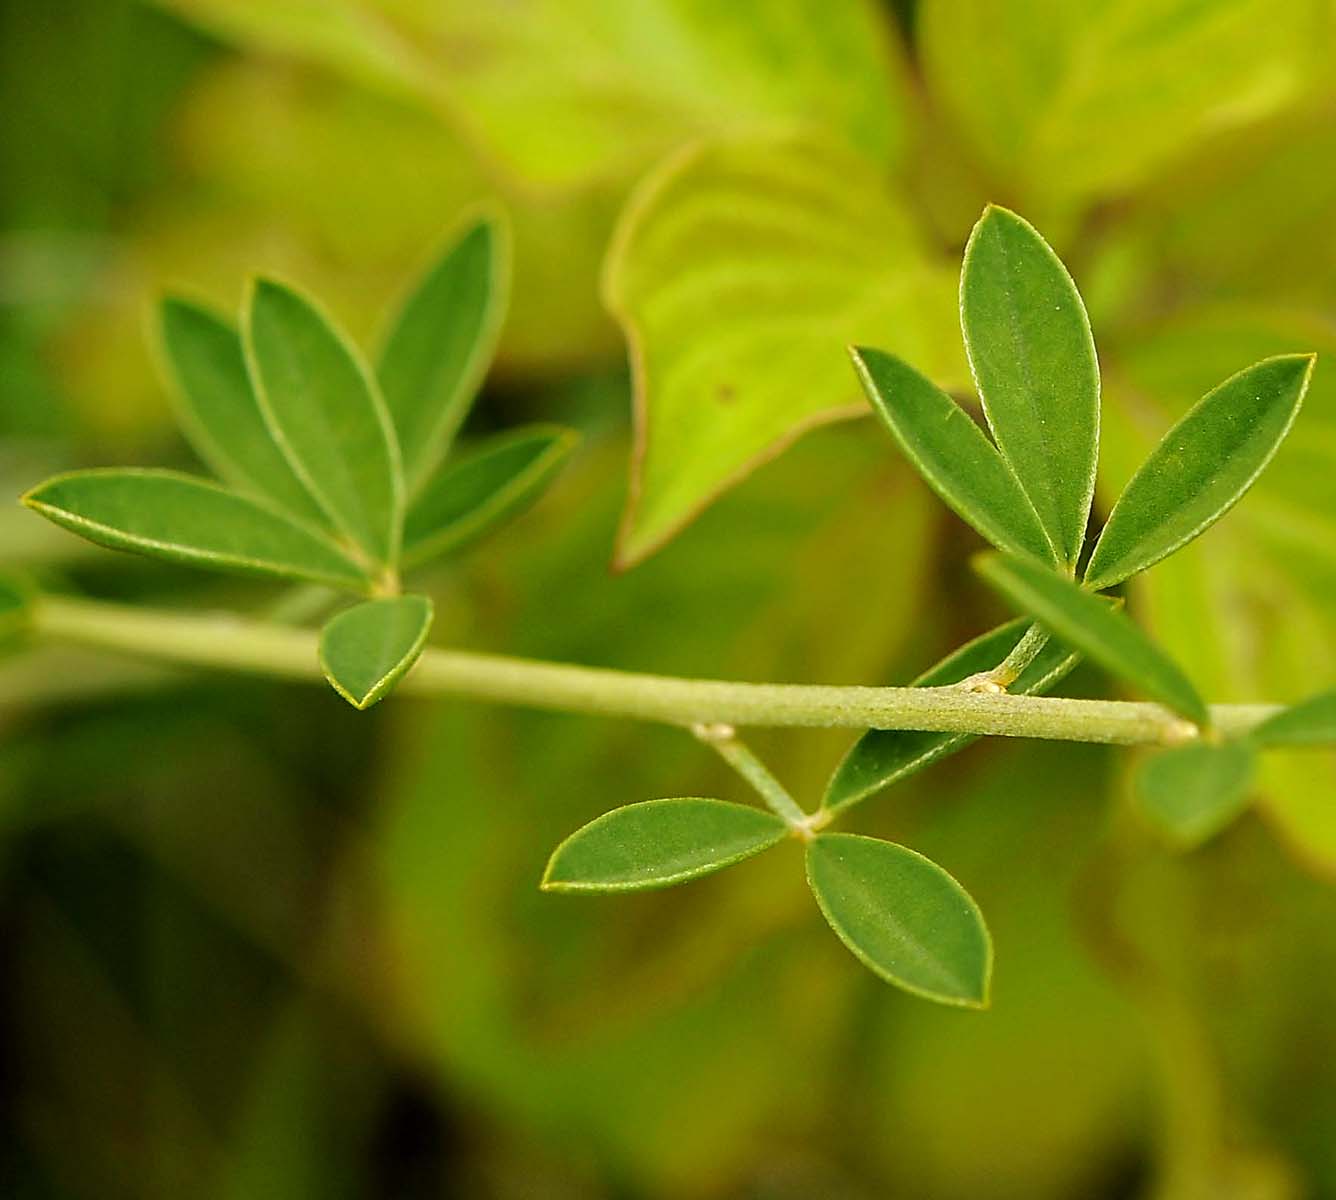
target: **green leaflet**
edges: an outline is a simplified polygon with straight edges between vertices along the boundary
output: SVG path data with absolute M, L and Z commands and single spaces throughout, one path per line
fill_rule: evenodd
M 904 846 L 856 835 L 837 833 L 817 835 L 808 845 L 806 858 L 808 882 L 826 919 L 845 945 L 872 971 L 889 982 L 919 996 L 946 1004 L 982 1009 L 988 1005 L 992 958 L 991 940 L 978 906 L 958 882 L 935 863 Z
M 1124 613 L 1111 607 L 1107 601 L 1045 568 L 1018 558 L 988 552 L 975 559 L 976 570 L 1013 604 L 1045 625 L 1053 635 L 1200 726 L 1209 724 L 1209 715 L 1195 688 L 1181 671 Z
M 967 735 L 898 730 L 870 730 L 863 734 L 841 761 L 829 783 L 822 804 L 823 810 L 836 812 L 857 803 L 972 743 L 976 739 Z M 1032 623 L 1023 617 L 984 634 L 961 647 L 912 681 L 912 686 L 947 686 L 999 665 L 1022 638 Z M 1051 639 L 1008 689 L 1012 694 L 1042 694 L 1072 671 L 1080 657 Z
M 318 656 L 323 672 L 335 690 L 354 707 L 362 711 L 382 699 L 417 660 L 425 644 L 433 618 L 432 601 L 421 594 L 369 600 L 341 612 L 328 621 L 322 630 Z
M 948 506 L 992 544 L 1014 553 L 1053 562 L 1054 552 L 1030 502 L 1009 466 L 968 414 L 934 384 L 898 358 L 878 350 L 856 348 L 852 353 L 854 364 L 874 409 L 886 424 L 908 458 Z
M 247 309 L 245 336 L 249 366 L 266 421 L 292 467 L 336 526 L 377 564 L 392 568 L 398 559 L 403 511 L 403 481 L 397 441 L 383 399 L 356 349 L 306 297 L 286 285 L 262 278 L 254 284 Z
M 48 480 L 21 498 L 25 505 L 63 527 L 101 545 L 204 568 L 304 580 L 361 592 L 367 589 L 367 576 L 329 538 L 260 504 L 208 481 L 170 471 L 123 469 L 103 469 L 68 473 Z
M 1049 536 L 1061 564 L 1074 572 L 1083 544 L 1094 490 L 1099 444 L 1100 380 L 1093 335 L 1082 299 L 1062 262 L 1032 225 L 1006 209 L 989 206 L 973 229 L 964 253 L 960 290 L 961 323 L 966 348 L 986 417 L 1001 454 L 1011 466 Z
M 510 271 L 509 236 L 499 217 L 481 215 L 471 220 L 428 268 L 401 305 L 385 333 L 375 372 L 398 436 L 408 495 L 415 495 L 442 460 L 471 403 L 493 357 L 506 310 Z
M 158 307 L 158 332 L 163 365 L 172 382 L 180 424 L 200 458 L 222 479 L 239 490 L 268 499 L 290 514 L 315 525 L 327 525 L 325 517 L 276 444 L 262 414 L 248 375 L 241 338 L 232 326 L 204 307 L 181 297 L 165 297 Z
M 545 891 L 608 892 L 664 887 L 704 875 L 751 856 L 774 845 L 788 835 L 788 828 L 777 816 L 756 808 L 709 798 L 669 798 L 633 804 L 610 811 L 576 831 L 556 848 L 548 863 L 541 885 Z
M 486 440 L 466 456 L 448 463 L 428 483 L 423 493 L 410 510 L 405 526 L 403 560 L 408 568 L 458 548 L 523 510 L 526 506 L 536 500 L 575 445 L 579 436 L 573 431 L 554 426 L 536 425 L 519 428 Z
M 618 565 L 629 566 L 654 552 L 726 489 L 810 428 L 864 412 L 858 388 L 832 348 L 853 343 L 885 342 L 939 380 L 963 383 L 968 376 L 957 338 L 952 336 L 955 278 L 932 259 L 905 203 L 867 161 L 820 136 L 744 136 L 703 143 L 672 156 L 635 190 L 609 250 L 604 281 L 604 298 L 626 333 L 634 376 L 636 440 L 632 487 L 617 547 Z
M 1144 813 L 1175 842 L 1186 848 L 1200 844 L 1232 822 L 1246 807 L 1256 758 L 1253 749 L 1242 741 L 1220 744 L 1196 743 L 1156 754 L 1145 761 L 1137 777 L 1137 796 Z
M 1242 497 L 1274 455 L 1292 425 L 1305 395 L 1315 359 L 1311 354 L 1272 357 L 1243 370 L 1212 390 L 1168 433 L 1134 475 L 1113 508 L 1085 572 L 1086 585 L 1097 591 L 1111 586 L 1151 566 L 1195 538 L 1228 511 Z
M 1336 743 L 1336 689 L 1311 697 L 1270 718 L 1251 732 L 1250 739 L 1255 745 L 1269 748 L 1278 747 L 1316 746 Z

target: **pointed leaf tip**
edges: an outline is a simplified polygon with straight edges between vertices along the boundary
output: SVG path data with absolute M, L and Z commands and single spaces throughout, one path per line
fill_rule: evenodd
M 567 837 L 552 853 L 541 884 L 543 890 L 567 892 L 619 892 L 666 887 L 711 873 L 765 850 L 788 836 L 788 827 L 777 816 L 762 809 L 710 798 L 689 797 L 661 799 L 627 805 L 604 814 Z
M 988 423 L 1001 454 L 1014 471 L 1054 547 L 1060 566 L 1074 568 L 1083 544 L 1094 491 L 1100 425 L 1100 376 L 1094 341 L 1084 303 L 1066 267 L 1038 231 L 1016 213 L 992 204 L 986 206 L 965 247 L 960 284 L 960 318 L 966 349 Z
M 1270 462 L 1287 435 L 1301 407 L 1317 356 L 1307 354 L 1269 357 L 1239 372 L 1208 393 L 1168 432 L 1131 479 L 1112 509 L 1085 571 L 1086 584 L 1095 591 L 1111 587 L 1157 563 L 1203 533 L 1239 501 Z
M 433 607 L 430 599 L 420 594 L 370 600 L 339 613 L 326 624 L 320 637 L 319 656 L 321 668 L 333 688 L 358 710 L 369 708 L 387 695 L 419 657 L 425 645 L 433 617 Z
M 913 994 L 944 1004 L 973 1008 L 988 1007 L 992 967 L 992 942 L 978 906 L 956 880 L 934 862 L 901 845 L 852 834 L 819 834 L 807 845 L 807 878 L 821 911 L 837 935 L 861 962 L 884 980 Z

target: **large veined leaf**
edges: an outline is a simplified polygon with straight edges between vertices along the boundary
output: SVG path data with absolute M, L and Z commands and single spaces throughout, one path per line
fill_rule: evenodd
M 515 515 L 536 500 L 575 445 L 578 436 L 572 431 L 553 426 L 539 425 L 517 429 L 491 438 L 439 469 L 410 511 L 405 524 L 403 560 L 407 568 L 459 548 Z
M 407 491 L 411 495 L 419 490 L 442 459 L 463 420 L 494 353 L 506 307 L 510 270 L 508 233 L 497 217 L 480 217 L 469 220 L 411 289 L 386 331 L 377 364 L 377 377 L 398 436 Z
M 893 434 L 905 454 L 948 506 L 993 544 L 1008 551 L 1050 561 L 1055 557 L 1053 546 L 1014 472 L 970 417 L 953 400 L 922 375 L 896 357 L 877 350 L 858 348 L 853 353 L 854 363 L 873 408 Z
M 1293 98 L 1303 85 L 1311 32 L 1309 7 L 1301 0 L 1224 0 L 1187 4 L 1179 0 L 1118 0 L 1094 6 L 1059 0 L 936 0 L 921 7 L 919 39 L 927 80 L 993 167 L 1038 198 L 1079 198 L 1132 185 L 1170 157 L 1214 130 L 1269 115 Z
M 569 836 L 552 854 L 542 881 L 543 890 L 570 892 L 611 892 L 663 887 L 693 879 L 759 853 L 788 836 L 788 828 L 777 816 L 760 809 L 709 798 L 670 798 L 628 805 L 608 812 Z
M 961 380 L 963 367 L 953 327 L 955 307 L 949 274 L 928 262 L 908 214 L 866 162 L 819 140 L 790 137 L 712 142 L 679 155 L 645 181 L 631 202 L 609 256 L 604 290 L 630 341 L 636 396 L 636 448 L 632 497 L 620 539 L 618 559 L 630 564 L 656 549 L 723 489 L 813 425 L 862 412 L 856 384 L 841 361 L 844 346 L 860 342 L 885 345 L 949 382 Z
M 888 982 L 925 998 L 948 1004 L 976 1008 L 988 1006 L 992 959 L 991 940 L 978 907 L 960 884 L 939 866 L 914 851 L 900 845 L 851 834 L 819 834 L 807 846 L 807 878 L 825 918 L 848 948 L 869 968 Z
M 374 562 L 390 567 L 397 561 L 403 516 L 403 477 L 396 437 L 383 399 L 357 351 L 312 302 L 291 287 L 268 279 L 255 283 L 248 306 L 245 334 L 250 368 L 265 419 L 291 465 L 334 524 Z
M 23 496 L 23 503 L 46 518 L 98 544 L 190 565 L 219 570 L 305 580 L 357 591 L 366 591 L 367 579 L 361 570 L 327 537 L 251 500 L 208 481 L 170 471 L 122 469 L 98 469 L 55 476 Z
M 1173 841 L 1185 847 L 1194 847 L 1224 829 L 1244 810 L 1248 800 L 1256 753 L 1244 742 L 1231 742 L 1218 745 L 1198 743 L 1153 754 L 1141 767 L 1137 780 L 1137 795 L 1143 811 Z
M 1121 611 L 1075 583 L 1025 559 L 989 553 L 975 559 L 980 574 L 1016 606 L 1035 618 L 1063 641 L 1125 680 L 1199 725 L 1206 725 L 1210 717 L 1197 691 L 1178 666 Z
M 333 688 L 359 711 L 369 707 L 384 697 L 420 656 L 432 624 L 433 606 L 429 598 L 418 594 L 368 600 L 336 615 L 323 627 L 319 647 L 320 666 Z
M 1081 551 L 1094 492 L 1099 441 L 1100 383 L 1094 341 L 1082 299 L 1062 262 L 1034 228 L 1012 212 L 991 205 L 975 226 L 965 250 L 961 279 L 961 322 L 967 352 L 988 422 L 1002 456 L 1008 461 L 1039 516 L 1062 564 L 1074 572 Z
M 159 307 L 159 334 L 162 357 L 173 380 L 180 422 L 196 451 L 218 476 L 236 488 L 266 497 L 293 515 L 320 525 L 327 520 L 276 444 L 264 420 L 248 375 L 241 338 L 233 327 L 205 307 L 183 298 L 167 297 Z
M 1273 357 L 1237 373 L 1203 398 L 1164 438 L 1129 483 L 1110 514 L 1084 574 L 1089 587 L 1105 589 L 1158 562 L 1200 534 L 1237 503 L 1274 456 L 1299 411 L 1313 369 L 1314 357 L 1308 354 Z
M 972 743 L 975 739 L 968 735 L 899 730 L 869 730 L 859 738 L 838 766 L 827 787 L 821 808 L 835 812 L 857 803 Z M 913 680 L 912 686 L 933 687 L 950 685 L 999 666 L 1032 626 L 1030 621 L 1023 617 L 984 634 L 961 647 Z M 1051 639 L 1007 689 L 1013 694 L 1041 694 L 1057 684 L 1076 666 L 1079 656 Z
M 692 136 L 777 124 L 815 123 L 879 161 L 890 161 L 901 145 L 900 67 L 891 54 L 886 18 L 870 0 L 852 0 L 834 7 L 817 0 L 740 0 L 723 6 L 688 0 L 530 0 L 521 13 L 499 4 L 454 2 L 428 5 L 400 0 L 273 0 L 158 0 L 226 37 L 318 61 L 396 91 L 407 88 L 446 108 L 477 144 L 515 176 L 551 188 L 630 178 L 653 158 Z

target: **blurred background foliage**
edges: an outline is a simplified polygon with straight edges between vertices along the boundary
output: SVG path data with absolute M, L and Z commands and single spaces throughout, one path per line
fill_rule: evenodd
M 1104 504 L 1171 420 L 1215 382 L 1264 354 L 1316 348 L 1324 357 L 1296 431 L 1254 494 L 1212 534 L 1137 584 L 1129 600 L 1214 700 L 1297 699 L 1336 678 L 1336 99 L 1336 7 L 1322 0 L 279 0 L 0 0 L 0 476 L 12 494 L 60 466 L 121 462 L 189 465 L 141 333 L 149 300 L 174 285 L 232 307 L 251 271 L 278 271 L 311 286 L 362 339 L 375 313 L 471 202 L 499 199 L 517 231 L 516 298 L 472 431 L 539 417 L 578 425 L 585 449 L 538 509 L 436 578 L 437 641 L 629 668 L 781 681 L 903 680 L 1001 616 L 967 575 L 973 537 L 931 500 L 869 423 L 829 424 L 861 411 L 842 346 L 855 338 L 900 351 L 964 394 L 954 289 L 960 247 L 986 199 L 1018 207 L 1056 243 L 1089 300 L 1105 375 Z M 0 1192 L 15 1197 L 850 1197 L 1142 1197 L 1267 1200 L 1336 1195 L 1336 766 L 1328 754 L 1277 756 L 1255 816 L 1194 856 L 1171 856 L 1126 811 L 1127 754 L 1048 745 L 979 745 L 860 812 L 855 827 L 908 841 L 957 873 L 988 913 L 999 953 L 994 1009 L 981 1016 L 929 1007 L 881 985 L 828 936 L 785 849 L 679 892 L 599 901 L 551 899 L 535 889 L 548 849 L 574 827 L 614 804 L 674 793 L 736 796 L 738 785 L 680 733 L 598 720 L 399 700 L 361 716 L 324 690 L 170 672 L 45 646 L 0 663 Z M 275 593 L 96 552 L 14 507 L 0 513 L 0 556 L 55 587 L 181 606 L 270 611 Z M 756 739 L 801 798 L 813 799 L 847 737 L 819 733 Z M 736 487 L 755 466 L 813 427 L 826 425 Z

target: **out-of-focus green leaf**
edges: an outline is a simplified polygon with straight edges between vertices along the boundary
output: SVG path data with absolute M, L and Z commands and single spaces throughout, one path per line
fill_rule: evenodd
M 458 460 L 448 463 L 427 484 L 423 493 L 410 510 L 405 526 L 403 560 L 406 567 L 415 566 L 468 543 L 518 513 L 536 500 L 579 440 L 574 431 L 554 426 L 534 425 L 491 437 Z
M 0 574 L 0 652 L 22 641 L 29 625 L 33 593 L 24 580 L 10 574 Z
M 473 217 L 453 238 L 406 297 L 385 334 L 375 371 L 398 435 L 407 492 L 411 496 L 418 492 L 444 457 L 492 360 L 506 308 L 510 273 L 509 234 L 497 217 Z
M 709 798 L 671 798 L 632 804 L 608 812 L 572 834 L 552 854 L 542 880 L 543 890 L 569 892 L 614 892 L 663 887 L 691 880 L 742 860 L 778 843 L 789 833 L 786 824 L 776 816 L 761 809 Z
M 954 308 L 947 274 L 929 264 L 907 212 L 865 161 L 818 140 L 785 137 L 708 143 L 676 157 L 642 183 L 624 217 L 607 262 L 605 293 L 630 342 L 636 390 L 637 443 L 632 496 L 618 546 L 620 563 L 629 564 L 651 553 L 722 491 L 808 428 L 860 412 L 856 389 L 839 361 L 841 348 L 853 342 L 887 343 L 940 377 L 956 380 L 964 374 L 953 334 Z
M 1237 503 L 1274 456 L 1299 411 L 1315 361 L 1312 355 L 1275 356 L 1239 372 L 1206 395 L 1164 438 L 1129 483 L 1111 513 L 1093 553 L 1085 575 L 1087 585 L 1096 591 L 1108 588 L 1161 560 L 1200 534 Z
M 549 188 L 631 178 L 653 158 L 692 137 L 776 125 L 815 124 L 883 164 L 896 156 L 902 140 L 899 96 L 903 86 L 880 10 L 867 0 L 852 0 L 833 9 L 819 0 L 744 0 L 728 5 L 703 5 L 693 0 L 656 0 L 629 6 L 618 0 L 533 0 L 520 13 L 497 5 L 453 2 L 426 6 L 413 0 L 340 0 L 331 7 L 299 0 L 257 6 L 248 0 L 163 0 L 176 10 L 235 40 L 306 57 L 398 89 L 411 88 L 445 109 L 489 155 L 517 177 Z
M 217 475 L 235 488 L 265 497 L 293 516 L 322 526 L 328 522 L 277 446 L 261 412 L 248 376 L 241 339 L 235 329 L 207 308 L 184 298 L 166 297 L 158 309 L 160 347 L 165 366 L 173 381 L 180 423 L 195 450 Z
M 806 858 L 809 884 L 826 919 L 845 945 L 869 968 L 886 981 L 922 997 L 946 1004 L 982 1009 L 988 1005 L 992 960 L 991 940 L 978 907 L 959 883 L 938 865 L 906 847 L 856 834 L 819 834 L 808 844 Z
M 838 766 L 827 787 L 821 808 L 835 812 L 857 803 L 974 742 L 973 736 L 898 730 L 869 730 L 855 743 Z M 911 686 L 947 686 L 998 666 L 1023 637 L 1032 623 L 1024 617 L 990 631 L 962 646 L 913 680 Z M 1008 689 L 1013 694 L 1042 694 L 1072 671 L 1080 657 L 1051 639 Z
M 1077 584 L 1027 560 L 989 552 L 975 559 L 977 571 L 1010 601 L 1046 626 L 1055 636 L 1202 727 L 1210 721 L 1206 707 L 1186 675 L 1125 614 Z
M 1139 803 L 1148 817 L 1175 842 L 1187 848 L 1201 844 L 1231 823 L 1247 805 L 1255 761 L 1255 753 L 1247 743 L 1235 741 L 1217 745 L 1198 743 L 1156 753 L 1143 764 L 1136 779 Z
M 367 576 L 331 541 L 318 532 L 206 480 L 170 471 L 123 469 L 98 469 L 57 476 L 24 495 L 22 503 L 50 520 L 98 544 L 203 568 L 305 580 L 360 592 L 366 590 Z
M 359 353 L 312 302 L 287 285 L 264 279 L 255 282 L 248 304 L 245 336 L 249 365 L 266 421 L 294 470 L 337 527 L 376 563 L 392 567 L 399 554 L 403 514 L 403 475 L 395 433 L 384 402 Z
M 927 80 L 994 169 L 1037 198 L 1078 198 L 1127 188 L 1204 135 L 1269 115 L 1294 98 L 1304 86 L 1312 39 L 1311 8 L 1301 0 L 1223 0 L 1185 5 L 1181 0 L 1123 0 L 1094 7 L 1057 0 L 935 0 L 921 8 L 919 41 Z
M 337 693 L 361 711 L 382 700 L 419 657 L 431 627 L 433 612 L 431 599 L 419 594 L 369 600 L 337 614 L 325 624 L 320 637 L 319 658 L 322 670 Z
M 1255 744 L 1266 747 L 1291 746 L 1306 746 L 1336 743 L 1336 691 L 1326 691 L 1286 709 L 1254 729 L 1250 736 Z
M 1094 491 L 1099 442 L 1100 382 L 1094 342 L 1084 304 L 1068 271 L 1037 230 L 1011 211 L 990 205 L 975 226 L 965 249 L 961 278 L 960 307 L 965 345 L 987 419 L 1000 452 L 1010 465 L 1049 536 L 1061 564 L 1074 572 L 1083 544 Z
M 883 351 L 858 348 L 853 351 L 854 363 L 869 400 L 912 463 L 948 506 L 992 544 L 1011 552 L 1053 562 L 1057 555 L 1015 473 L 980 429 L 955 401 L 905 362 Z

